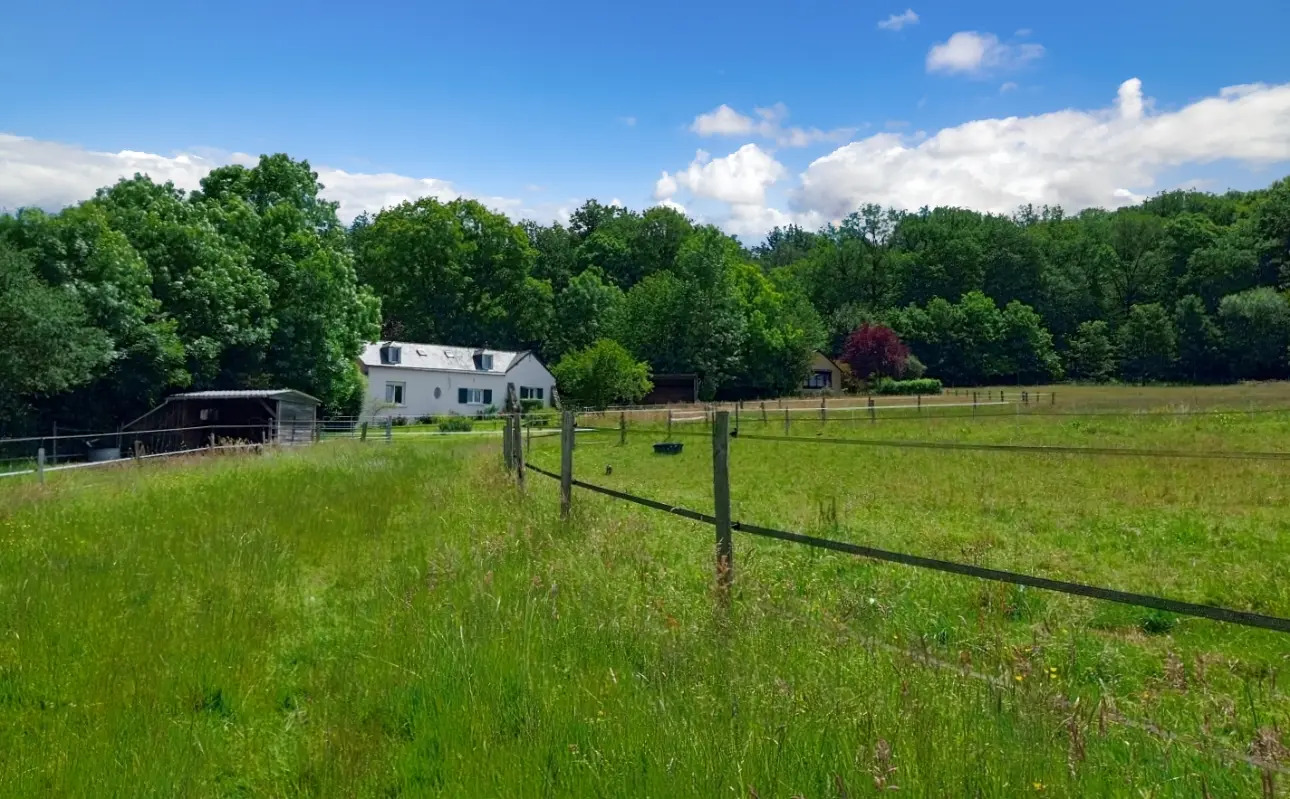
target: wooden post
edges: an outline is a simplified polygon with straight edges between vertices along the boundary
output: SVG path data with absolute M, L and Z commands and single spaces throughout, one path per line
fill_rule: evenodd
M 1055 392 L 1050 392 L 1049 394 L 1050 398 L 1050 405 L 1055 405 Z
M 876 410 L 874 401 L 872 397 L 867 398 L 867 405 L 871 423 L 876 423 Z
M 916 395 L 916 400 L 917 412 L 921 414 L 921 394 Z
M 712 441 L 713 451 L 713 491 L 716 522 L 716 572 L 718 588 L 727 599 L 733 576 L 733 550 L 731 534 L 730 490 L 728 464 L 729 442 L 729 412 L 722 411 L 717 414 Z
M 826 408 L 827 398 L 822 395 L 821 400 L 820 414 L 822 423 L 826 422 L 827 418 L 827 412 Z
M 513 438 L 512 447 L 512 451 L 515 461 L 517 480 L 518 487 L 523 490 L 525 483 L 525 477 L 524 454 L 522 448 L 522 443 L 520 421 L 520 414 L 516 411 L 512 416 L 512 434 Z
M 620 438 L 619 445 L 621 446 L 626 444 L 627 429 L 625 412 L 620 412 L 619 426 Z
M 562 416 L 561 425 L 561 463 L 560 496 L 561 518 L 568 519 L 571 508 L 571 494 L 573 474 L 573 452 L 575 435 L 574 430 L 574 416 L 571 412 L 565 411 Z M 669 421 L 672 414 L 669 410 Z
M 977 392 L 973 390 L 972 399 L 972 416 L 974 419 L 976 415 L 977 405 Z
M 790 414 L 789 409 L 784 409 L 784 434 L 787 436 L 790 432 Z
M 392 417 L 387 417 L 385 428 L 385 438 L 387 443 L 392 443 L 392 432 L 393 424 Z
M 506 468 L 509 472 L 513 468 L 512 439 L 510 427 L 511 423 L 510 416 L 504 417 L 503 440 L 503 457 Z
M 763 425 L 766 425 L 768 420 L 765 402 L 761 400 L 760 406 L 761 414 Z
M 133 444 L 133 457 L 137 465 L 140 459 L 142 447 L 142 442 L 136 439 Z
M 360 441 L 365 442 L 367 438 L 368 422 L 365 421 L 361 423 L 360 432 Z
M 213 450 L 215 446 L 215 433 L 212 431 L 208 433 L 208 449 Z
M 39 447 L 37 451 L 37 471 L 39 483 L 43 484 L 45 481 L 45 451 L 44 447 Z
M 667 440 L 671 441 L 670 440 L 672 436 L 673 412 L 671 409 L 668 409 L 667 414 Z
M 531 453 L 531 440 L 533 425 L 533 421 L 531 418 L 525 426 L 525 454 Z
M 53 421 L 53 436 L 51 440 L 52 454 L 51 459 L 55 465 L 57 465 L 58 453 L 57 455 L 58 426 L 56 421 Z
M 740 409 L 742 405 L 742 401 L 738 401 L 735 406 L 734 417 L 734 429 L 738 431 L 739 425 L 740 413 Z
M 1029 405 L 1029 391 L 1022 391 L 1022 401 L 1024 405 Z

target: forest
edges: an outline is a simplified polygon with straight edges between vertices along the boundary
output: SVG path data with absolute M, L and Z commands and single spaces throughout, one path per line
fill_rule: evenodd
M 248 168 L 236 164 L 215 169 L 190 193 L 136 174 L 57 214 L 30 207 L 0 216 L 0 433 L 42 429 L 54 420 L 83 429 L 109 429 L 138 415 L 172 391 L 235 387 L 291 387 L 321 398 L 326 413 L 359 413 L 365 392 L 355 359 L 364 342 L 384 338 L 535 351 L 551 365 L 609 339 L 656 373 L 697 372 L 704 398 L 775 396 L 797 391 L 813 349 L 839 356 L 850 333 L 865 325 L 889 327 L 932 376 L 952 385 L 1057 381 L 1212 382 L 1285 378 L 1290 368 L 1290 179 L 1250 192 L 1170 191 L 1118 210 L 1023 207 L 1008 217 L 943 206 L 909 211 L 867 205 L 824 229 L 776 228 L 754 247 L 664 205 L 638 212 L 589 199 L 562 224 L 510 219 L 473 200 L 421 198 L 343 224 L 307 162 L 277 153 Z

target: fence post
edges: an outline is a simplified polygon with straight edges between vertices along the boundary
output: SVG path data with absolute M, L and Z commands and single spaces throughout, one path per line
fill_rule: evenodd
M 512 450 L 515 461 L 517 480 L 518 487 L 523 490 L 525 482 L 525 477 L 524 454 L 522 448 L 522 443 L 520 423 L 520 414 L 516 411 L 512 416 L 512 424 L 511 428 L 513 437 Z
M 361 423 L 360 441 L 365 442 L 367 438 L 368 422 L 365 421 Z
M 43 484 L 45 481 L 45 451 L 44 447 L 39 447 L 37 451 L 37 471 L 39 483 Z
M 668 409 L 667 414 L 667 440 L 671 441 L 670 440 L 672 436 L 673 412 L 671 409 Z
M 393 424 L 392 417 L 387 417 L 385 427 L 385 439 L 387 443 L 392 443 L 392 432 Z
M 760 401 L 760 406 L 761 414 L 763 425 L 766 425 L 768 420 L 767 417 L 766 406 L 764 401 Z
M 215 446 L 215 433 L 212 431 L 208 433 L 208 449 L 213 451 Z
M 619 445 L 621 446 L 626 444 L 627 431 L 626 422 L 626 417 L 625 412 L 620 412 L 619 426 L 620 438 Z
M 531 453 L 531 440 L 533 425 L 533 421 L 531 418 L 525 426 L 525 444 L 524 453 L 527 454 Z M 521 421 L 523 418 L 521 415 Z
M 139 461 L 141 456 L 142 442 L 136 438 L 133 443 L 133 458 L 137 464 Z
M 716 564 L 717 586 L 726 601 L 733 576 L 733 558 L 731 532 L 730 490 L 728 464 L 729 442 L 729 412 L 722 411 L 717 414 L 712 441 L 713 449 L 713 491 L 716 522 Z
M 560 499 L 561 517 L 565 519 L 569 518 L 571 507 L 571 494 L 573 474 L 573 453 L 575 437 L 574 426 L 574 415 L 566 410 L 561 417 L 561 460 Z M 671 413 L 669 410 L 669 421 Z
M 508 415 L 504 417 L 503 440 L 503 453 L 505 465 L 508 471 L 512 470 L 514 463 L 514 459 L 512 449 L 513 443 L 511 431 L 511 417 Z
M 823 396 L 822 395 L 821 400 L 820 414 L 822 423 L 826 422 L 827 418 L 827 411 L 826 409 L 827 397 Z
M 1055 405 L 1055 392 L 1050 392 L 1049 394 L 1050 398 L 1050 405 Z
M 787 436 L 790 432 L 790 414 L 789 409 L 784 409 L 784 434 Z
M 874 401 L 872 397 L 867 398 L 867 405 L 871 423 L 876 423 L 876 410 Z
M 916 400 L 917 412 L 921 414 L 921 394 L 916 395 Z
M 57 455 L 58 426 L 56 420 L 53 423 L 53 436 L 51 440 L 52 453 L 52 457 L 51 459 L 55 465 L 57 465 L 58 453 Z

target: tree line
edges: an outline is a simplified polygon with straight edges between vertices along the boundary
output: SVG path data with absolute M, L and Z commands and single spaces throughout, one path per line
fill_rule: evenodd
M 365 391 L 355 359 L 364 342 L 385 338 L 536 351 L 550 364 L 608 363 L 587 351 L 601 341 L 597 354 L 624 352 L 654 373 L 696 372 L 704 397 L 751 397 L 790 393 L 802 385 L 814 349 L 839 356 L 852 333 L 867 324 L 893 328 L 929 375 L 955 385 L 1064 379 L 1207 382 L 1286 377 L 1290 367 L 1290 180 L 1251 192 L 1172 191 L 1116 211 L 1024 207 L 1008 217 L 949 207 L 903 211 L 870 205 L 817 231 L 778 227 L 753 247 L 668 207 L 634 211 L 589 200 L 563 224 L 512 220 L 469 199 L 409 201 L 343 225 L 308 163 L 280 154 L 214 170 L 191 193 L 135 175 L 58 214 L 27 208 L 0 218 L 0 430 L 43 429 L 51 420 L 103 429 L 134 417 L 175 389 L 291 387 L 319 396 L 329 414 L 359 412 Z

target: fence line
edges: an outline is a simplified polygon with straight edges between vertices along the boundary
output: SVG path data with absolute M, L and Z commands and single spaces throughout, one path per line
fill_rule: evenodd
M 731 435 L 740 439 L 808 444 L 849 445 L 885 448 L 962 451 L 977 451 L 1053 455 L 1080 455 L 1188 459 L 1276 461 L 1290 461 L 1290 452 L 1262 451 L 1182 450 L 1099 447 L 1082 447 L 1054 445 L 1001 444 L 961 442 L 910 441 L 879 439 L 790 436 L 738 432 Z M 709 438 L 711 433 L 694 431 L 676 431 L 672 435 Z M 582 426 L 581 430 L 592 432 L 618 432 L 613 428 Z
M 0 473 L 0 478 L 38 474 L 42 471 L 46 473 L 60 471 L 107 466 L 123 466 L 135 461 L 174 456 L 205 453 L 213 451 L 230 450 L 236 450 L 245 451 L 263 446 L 259 444 L 238 444 L 230 445 L 202 446 L 197 448 L 132 456 L 103 461 L 82 462 L 57 466 L 48 466 L 41 469 L 34 468 L 29 470 Z
M 733 520 L 732 527 L 735 531 L 873 559 L 993 581 L 1026 586 L 1061 593 L 1143 607 L 1233 624 L 1290 633 L 1290 619 L 1083 584 L 897 552 L 799 533 L 770 528 Z M 713 526 L 717 523 L 716 516 L 574 479 L 573 485 L 597 493 Z M 559 475 L 526 463 L 528 470 L 559 480 Z
M 242 425 L 202 425 L 176 428 L 137 430 L 121 430 L 79 434 L 38 436 L 15 438 L 0 438 L 0 445 L 19 443 L 36 443 L 46 441 L 52 441 L 107 438 L 116 437 L 135 437 L 165 433 L 186 432 L 196 430 L 245 429 L 272 429 L 273 425 L 240 424 Z M 306 427 L 311 423 L 300 423 L 295 427 Z M 294 425 L 287 423 L 282 427 L 289 427 Z

